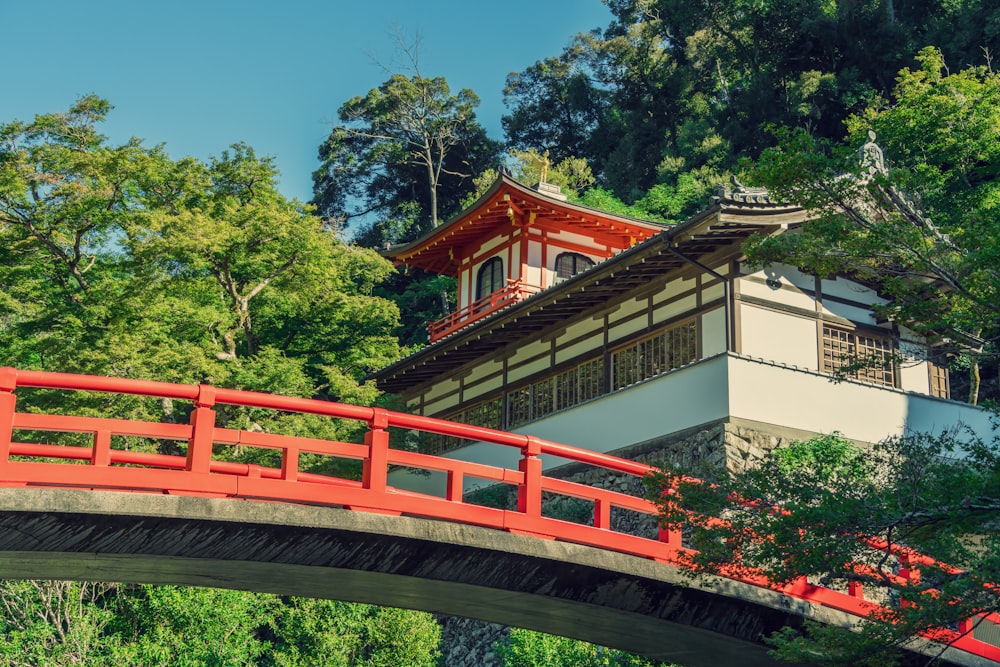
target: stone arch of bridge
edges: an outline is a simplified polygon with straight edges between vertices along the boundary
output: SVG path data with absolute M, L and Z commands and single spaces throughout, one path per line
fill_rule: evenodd
M 0 577 L 88 580 L 207 586 L 365 602 L 468 617 L 569 636 L 693 667 L 724 664 L 773 665 L 758 641 L 762 635 L 809 615 L 825 622 L 847 623 L 847 615 L 791 599 L 777 592 L 733 581 L 694 582 L 675 567 L 645 559 L 595 548 L 454 523 L 321 507 L 180 496 L 58 489 L 0 489 Z

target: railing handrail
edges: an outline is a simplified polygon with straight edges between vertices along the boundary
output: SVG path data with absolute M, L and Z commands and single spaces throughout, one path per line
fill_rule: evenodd
M 658 508 L 645 498 L 542 475 L 542 454 L 640 479 L 655 470 L 653 466 L 530 436 L 382 409 L 209 386 L 0 368 L 0 486 L 42 486 L 148 492 L 152 490 L 285 502 L 301 502 L 433 518 L 561 539 L 683 566 L 688 549 L 682 545 L 680 531 L 660 529 L 655 539 L 615 532 L 611 520 L 612 506 L 654 516 Z M 109 418 L 15 412 L 17 387 L 103 392 L 185 400 L 193 404 L 190 424 L 168 424 Z M 315 414 L 364 422 L 369 427 L 363 445 L 300 437 L 217 428 L 214 407 L 220 404 Z M 390 448 L 389 427 L 439 434 L 519 449 L 517 470 Z M 861 587 L 852 587 L 847 593 L 802 581 L 781 587 L 758 576 L 744 573 L 732 578 L 863 617 L 873 614 L 879 605 L 864 599 Z M 388 485 L 387 469 L 394 464 L 446 474 L 444 495 L 437 496 L 394 489 Z M 517 510 L 501 510 L 467 503 L 463 496 L 466 477 L 511 485 L 517 488 Z M 542 515 L 542 492 L 585 499 L 594 503 L 593 526 L 551 519 Z M 361 481 L 298 470 L 302 452 L 363 461 Z M 971 634 L 972 620 L 962 621 L 959 632 L 941 629 L 925 636 L 1000 662 L 1000 648 L 976 639 Z M 111 447 L 115 434 L 188 442 L 186 455 L 173 455 L 127 451 Z M 281 453 L 279 468 L 214 459 L 214 444 L 264 448 Z M 94 437 L 90 447 L 16 442 L 12 436 L 19 431 L 87 433 Z M 923 555 L 908 554 L 908 567 L 937 564 Z M 994 623 L 1000 622 L 1000 615 L 980 614 Z M 89 460 L 89 464 L 52 462 Z
M 519 301 L 524 297 L 538 292 L 542 288 L 527 283 L 520 279 L 507 279 L 506 284 L 498 290 L 477 299 L 471 303 L 459 308 L 438 320 L 428 323 L 428 331 L 432 343 L 490 314 Z
M 0 392 L 26 387 L 127 394 L 192 401 L 196 403 L 208 396 L 214 397 L 206 406 L 221 404 L 315 414 L 329 417 L 363 421 L 370 424 L 379 417 L 384 419 L 385 426 L 416 430 L 460 438 L 519 448 L 527 447 L 530 436 L 449 421 L 437 418 L 328 401 L 217 387 L 209 385 L 189 385 L 137 379 L 73 374 L 56 372 L 21 370 L 6 367 L 0 369 Z M 593 465 L 605 464 L 622 467 L 616 471 L 644 475 L 655 469 L 651 466 L 540 439 L 535 439 L 541 446 L 541 452 Z

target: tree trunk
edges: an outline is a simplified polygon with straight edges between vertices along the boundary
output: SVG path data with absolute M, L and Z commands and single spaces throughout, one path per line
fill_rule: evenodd
M 973 405 L 977 405 L 981 378 L 980 377 L 980 369 L 978 359 L 975 359 L 971 361 L 969 369 L 969 387 L 968 402 Z

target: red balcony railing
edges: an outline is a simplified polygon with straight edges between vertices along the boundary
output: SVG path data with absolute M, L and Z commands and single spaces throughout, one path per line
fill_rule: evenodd
M 519 280 L 508 280 L 506 286 L 488 295 L 483 297 L 435 322 L 428 323 L 429 337 L 431 343 L 435 342 L 491 314 L 516 303 L 538 292 L 542 288 L 527 284 Z

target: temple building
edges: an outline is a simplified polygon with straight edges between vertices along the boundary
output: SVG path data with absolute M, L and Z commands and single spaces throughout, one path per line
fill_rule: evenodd
M 676 462 L 708 460 L 737 469 L 786 441 L 835 431 L 863 443 L 910 431 L 937 431 L 960 422 L 986 434 L 990 421 L 980 409 L 950 400 L 947 370 L 929 360 L 925 341 L 897 323 L 878 319 L 872 308 L 884 301 L 873 287 L 841 276 L 819 279 L 785 265 L 749 266 L 741 247 L 750 235 L 792 233 L 808 216 L 801 207 L 771 201 L 765 191 L 738 186 L 721 193 L 711 206 L 681 224 L 665 225 L 629 218 L 570 203 L 551 185 L 528 187 L 503 174 L 474 204 L 417 240 L 385 251 L 397 263 L 457 278 L 457 310 L 429 327 L 429 345 L 373 375 L 381 389 L 399 395 L 418 414 L 524 433 L 593 450 L 649 460 L 667 456 Z M 518 452 L 442 438 L 422 445 L 430 451 L 495 465 L 513 465 Z M 429 491 L 441 481 L 394 472 L 393 484 Z M 870 362 L 857 370 L 850 365 L 860 358 Z

